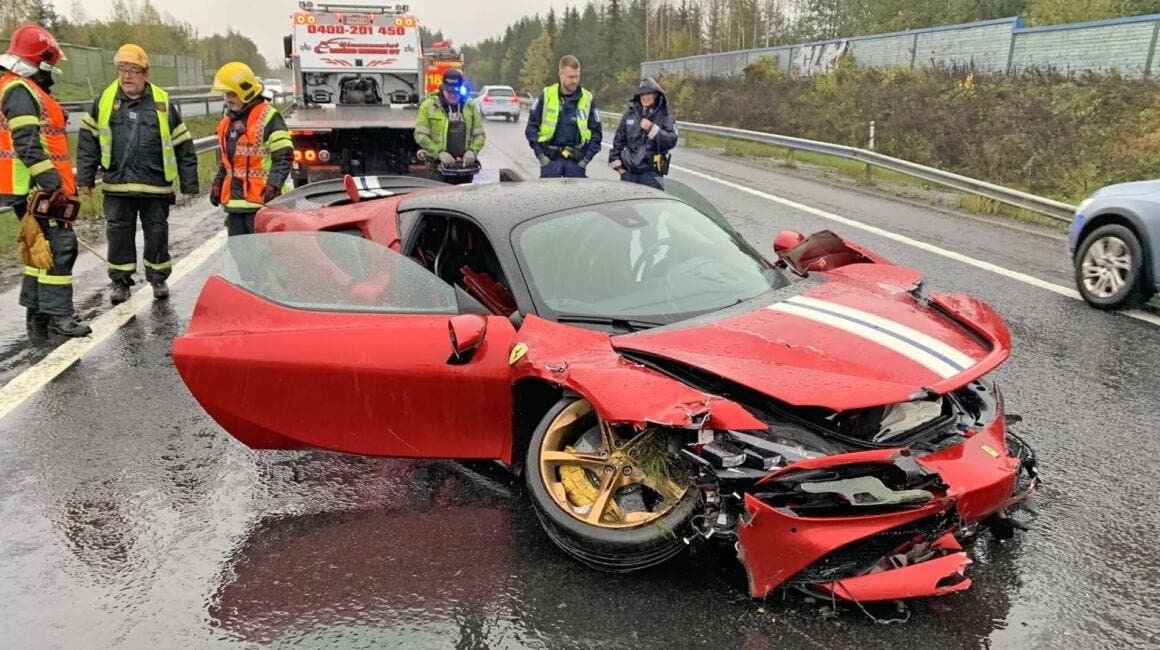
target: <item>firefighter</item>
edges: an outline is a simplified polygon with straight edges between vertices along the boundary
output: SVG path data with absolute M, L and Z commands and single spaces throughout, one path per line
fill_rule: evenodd
M 226 223 L 229 236 L 254 233 L 254 218 L 257 211 L 267 203 L 280 195 L 291 171 L 293 153 L 291 136 L 281 115 L 261 94 L 263 87 L 249 66 L 240 62 L 231 62 L 222 66 L 214 77 L 212 90 L 223 94 L 227 110 L 217 129 L 220 152 L 220 165 L 211 190 L 210 201 L 214 206 L 223 205 L 227 214 Z
M 21 224 L 19 243 L 25 269 L 19 301 L 25 307 L 29 338 L 36 343 L 47 341 L 49 332 L 68 337 L 82 337 L 91 333 L 90 327 L 77 321 L 73 315 L 72 271 L 77 255 L 78 245 L 72 222 L 64 217 L 76 217 L 76 187 L 66 136 L 67 117 L 61 106 L 50 94 L 56 64 L 65 58 L 53 34 L 38 26 L 28 24 L 12 32 L 8 49 L 0 60 L 0 204 L 13 209 Z M 29 205 L 29 198 L 35 188 L 40 193 L 35 206 Z
M 602 127 L 592 93 L 580 86 L 580 62 L 575 56 L 565 55 L 559 62 L 559 83 L 545 88 L 531 108 L 525 135 L 540 164 L 540 177 L 586 177 L 586 167 L 601 151 Z
M 430 161 L 432 177 L 439 181 L 441 176 L 438 170 L 439 163 L 450 167 L 461 161 L 463 167 L 474 167 L 486 140 L 482 116 L 477 105 L 467 100 L 462 72 L 456 69 L 447 69 L 442 76 L 442 83 L 439 90 L 428 95 L 420 105 L 414 135 L 415 141 L 421 149 L 419 153 L 420 158 Z
M 623 181 L 634 182 L 663 190 L 661 176 L 667 172 L 669 152 L 677 145 L 678 136 L 675 121 L 669 111 L 665 94 L 660 85 L 651 78 L 645 78 L 640 84 L 619 123 L 609 157 L 612 168 L 620 174 Z
M 166 281 L 172 266 L 168 245 L 168 214 L 176 199 L 172 183 L 179 178 L 182 194 L 195 195 L 199 192 L 197 157 L 191 135 L 176 106 L 170 103 L 166 92 L 149 81 L 149 62 L 146 52 L 136 44 L 126 44 L 119 49 L 114 58 L 119 78 L 107 87 L 84 117 L 78 141 L 77 174 L 80 190 L 91 196 L 98 168 L 103 169 L 104 212 L 106 216 L 107 260 L 108 273 L 113 285 L 109 300 L 115 305 L 128 300 L 137 264 L 135 237 L 138 216 L 144 233 L 143 261 L 146 280 L 151 284 L 154 300 L 168 299 L 169 291 Z

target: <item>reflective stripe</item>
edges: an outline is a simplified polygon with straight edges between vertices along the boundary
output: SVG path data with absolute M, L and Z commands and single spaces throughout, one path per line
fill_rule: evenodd
M 180 136 L 175 137 L 172 142 L 172 145 L 175 147 L 185 142 L 193 140 L 191 133 L 186 132 Z
M 30 266 L 25 266 L 24 270 L 24 274 L 33 277 L 38 277 L 46 272 L 45 270 Z
M 241 199 L 231 199 L 226 205 L 227 208 L 232 208 L 257 209 L 263 207 L 263 204 L 255 203 Z
M 147 260 L 143 260 L 143 264 L 147 267 L 156 270 L 166 270 L 172 268 L 172 260 L 160 263 L 152 263 Z
M 41 125 L 41 121 L 38 116 L 29 115 L 27 116 L 19 116 L 8 121 L 8 125 L 10 130 L 14 131 L 20 128 L 35 126 L 39 127 Z
M 54 167 L 52 159 L 40 161 L 29 167 L 28 168 L 30 175 L 36 176 L 49 171 L 52 171 Z
M 174 194 L 173 185 L 157 186 L 139 183 L 124 183 L 122 184 L 104 184 L 102 187 L 104 191 L 109 192 L 160 194 Z
M 108 263 L 107 265 L 108 269 L 113 270 L 119 271 L 132 272 L 136 270 L 136 263 L 118 264 Z
M 46 272 L 38 277 L 38 283 L 43 284 L 57 286 L 67 286 L 73 283 L 73 275 L 51 275 Z
M 161 154 L 166 182 L 173 182 L 177 177 L 178 173 L 176 156 L 174 150 L 174 136 L 170 133 L 168 93 L 155 85 L 149 84 L 157 115 L 161 142 Z M 98 108 L 98 116 L 96 123 L 101 152 L 101 166 L 106 170 L 110 169 L 112 161 L 112 130 L 110 124 L 111 117 L 115 104 L 119 83 L 115 81 L 108 86 L 103 93 Z M 175 131 L 179 136 L 186 125 L 182 124 Z
M 279 142 L 274 142 L 269 145 L 269 149 L 272 153 L 278 151 L 293 147 L 292 141 L 277 141 Z
M 430 136 L 431 132 L 430 128 L 422 126 L 416 126 L 414 130 L 417 133 Z

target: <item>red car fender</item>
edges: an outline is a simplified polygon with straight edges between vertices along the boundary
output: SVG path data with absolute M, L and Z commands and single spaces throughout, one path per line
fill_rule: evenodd
M 260 233 L 269 232 L 303 232 L 332 231 L 358 228 L 366 238 L 398 252 L 401 247 L 398 225 L 398 206 L 407 195 L 370 201 L 313 210 L 293 208 L 266 207 L 259 210 L 255 218 L 255 231 Z
M 918 462 L 929 470 L 938 472 L 958 497 L 958 507 L 960 516 L 965 523 L 977 522 L 998 511 L 1011 505 L 1020 461 L 1009 455 L 1005 437 L 1006 427 L 1004 418 L 1000 416 L 988 426 L 962 443 L 918 458 Z M 1027 495 L 1015 495 L 1016 500 Z
M 700 392 L 653 370 L 626 360 L 612 349 L 608 334 L 556 323 L 529 314 L 519 330 L 519 338 L 527 352 L 514 361 L 515 371 L 512 382 L 531 377 L 568 389 L 586 398 L 605 421 L 643 427 L 649 424 L 681 428 L 702 429 L 764 430 L 768 426 L 736 403 Z
M 904 525 L 950 508 L 955 503 L 953 498 L 935 499 L 918 508 L 896 512 L 836 517 L 799 517 L 783 509 L 773 508 L 751 495 L 745 494 L 745 506 L 749 520 L 738 525 L 738 557 L 748 571 L 751 597 L 762 597 L 832 551 L 871 535 Z
M 973 562 L 964 552 L 958 552 L 899 568 L 840 580 L 833 583 L 815 585 L 820 590 L 843 600 L 861 602 L 888 601 L 920 597 L 941 596 L 968 589 L 973 582 L 969 579 L 955 579 L 965 575 L 965 569 Z M 949 584 L 940 584 L 948 579 L 956 580 Z

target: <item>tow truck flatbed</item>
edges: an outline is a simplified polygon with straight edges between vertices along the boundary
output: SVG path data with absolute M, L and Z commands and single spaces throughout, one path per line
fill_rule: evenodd
M 367 106 L 338 106 L 304 107 L 295 105 L 285 111 L 284 116 L 288 128 L 296 130 L 360 129 L 369 128 L 414 129 L 418 112 L 417 108 L 404 105 L 394 105 L 390 107 L 381 105 Z

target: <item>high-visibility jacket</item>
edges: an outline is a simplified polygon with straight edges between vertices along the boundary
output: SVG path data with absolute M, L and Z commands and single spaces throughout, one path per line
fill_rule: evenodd
M 543 110 L 539 133 L 539 142 L 542 144 L 550 142 L 556 131 L 561 106 L 558 83 L 543 89 Z M 593 95 L 588 89 L 581 88 L 581 95 L 577 104 L 576 124 L 581 138 L 580 147 L 585 146 L 590 140 L 592 134 L 588 124 L 588 116 L 591 110 Z
M 162 149 L 161 154 L 166 185 L 162 187 L 137 183 L 113 184 L 106 185 L 105 190 L 117 192 L 172 193 L 172 182 L 178 177 L 178 167 L 176 154 L 174 148 L 176 140 L 184 141 L 192 138 L 184 124 L 179 127 L 181 133 L 171 134 L 169 118 L 169 102 L 168 93 L 154 84 L 149 84 L 157 115 Z M 103 93 L 99 103 L 96 124 L 101 155 L 100 162 L 101 167 L 107 170 L 112 169 L 113 131 L 110 121 L 114 111 L 120 84 L 115 81 L 109 85 Z M 86 124 L 91 118 L 85 115 Z
M 417 144 L 432 158 L 437 157 L 439 153 L 447 150 L 450 119 L 443 107 L 439 91 L 428 95 L 419 106 L 414 138 Z M 485 144 L 486 138 L 482 115 L 477 105 L 470 101 L 462 104 L 461 116 L 464 122 L 467 133 L 466 149 L 478 154 Z
M 64 111 L 58 102 L 34 82 L 8 71 L 0 79 L 0 99 L 14 85 L 22 85 L 30 92 L 40 108 L 40 116 L 21 116 L 8 122 L 0 110 L 0 194 L 24 196 L 31 192 L 32 178 L 55 169 L 61 180 L 62 189 L 71 196 L 76 194 L 76 185 L 69 154 L 69 147 L 66 133 L 67 119 Z M 16 154 L 12 131 L 29 126 L 38 126 L 40 141 L 47 159 L 28 167 Z
M 251 110 L 248 115 L 245 132 L 239 136 L 232 157 L 228 153 L 228 136 L 232 121 L 229 115 L 223 118 L 217 129 L 221 165 L 225 172 L 222 184 L 222 203 L 226 209 L 254 210 L 264 206 L 262 192 L 269 179 L 272 162 L 271 152 L 292 147 L 290 132 L 280 130 L 274 133 L 268 141 L 264 137 L 265 128 L 277 114 L 277 109 L 265 102 L 260 109 Z M 242 198 L 234 198 L 232 189 L 235 182 L 243 186 Z

